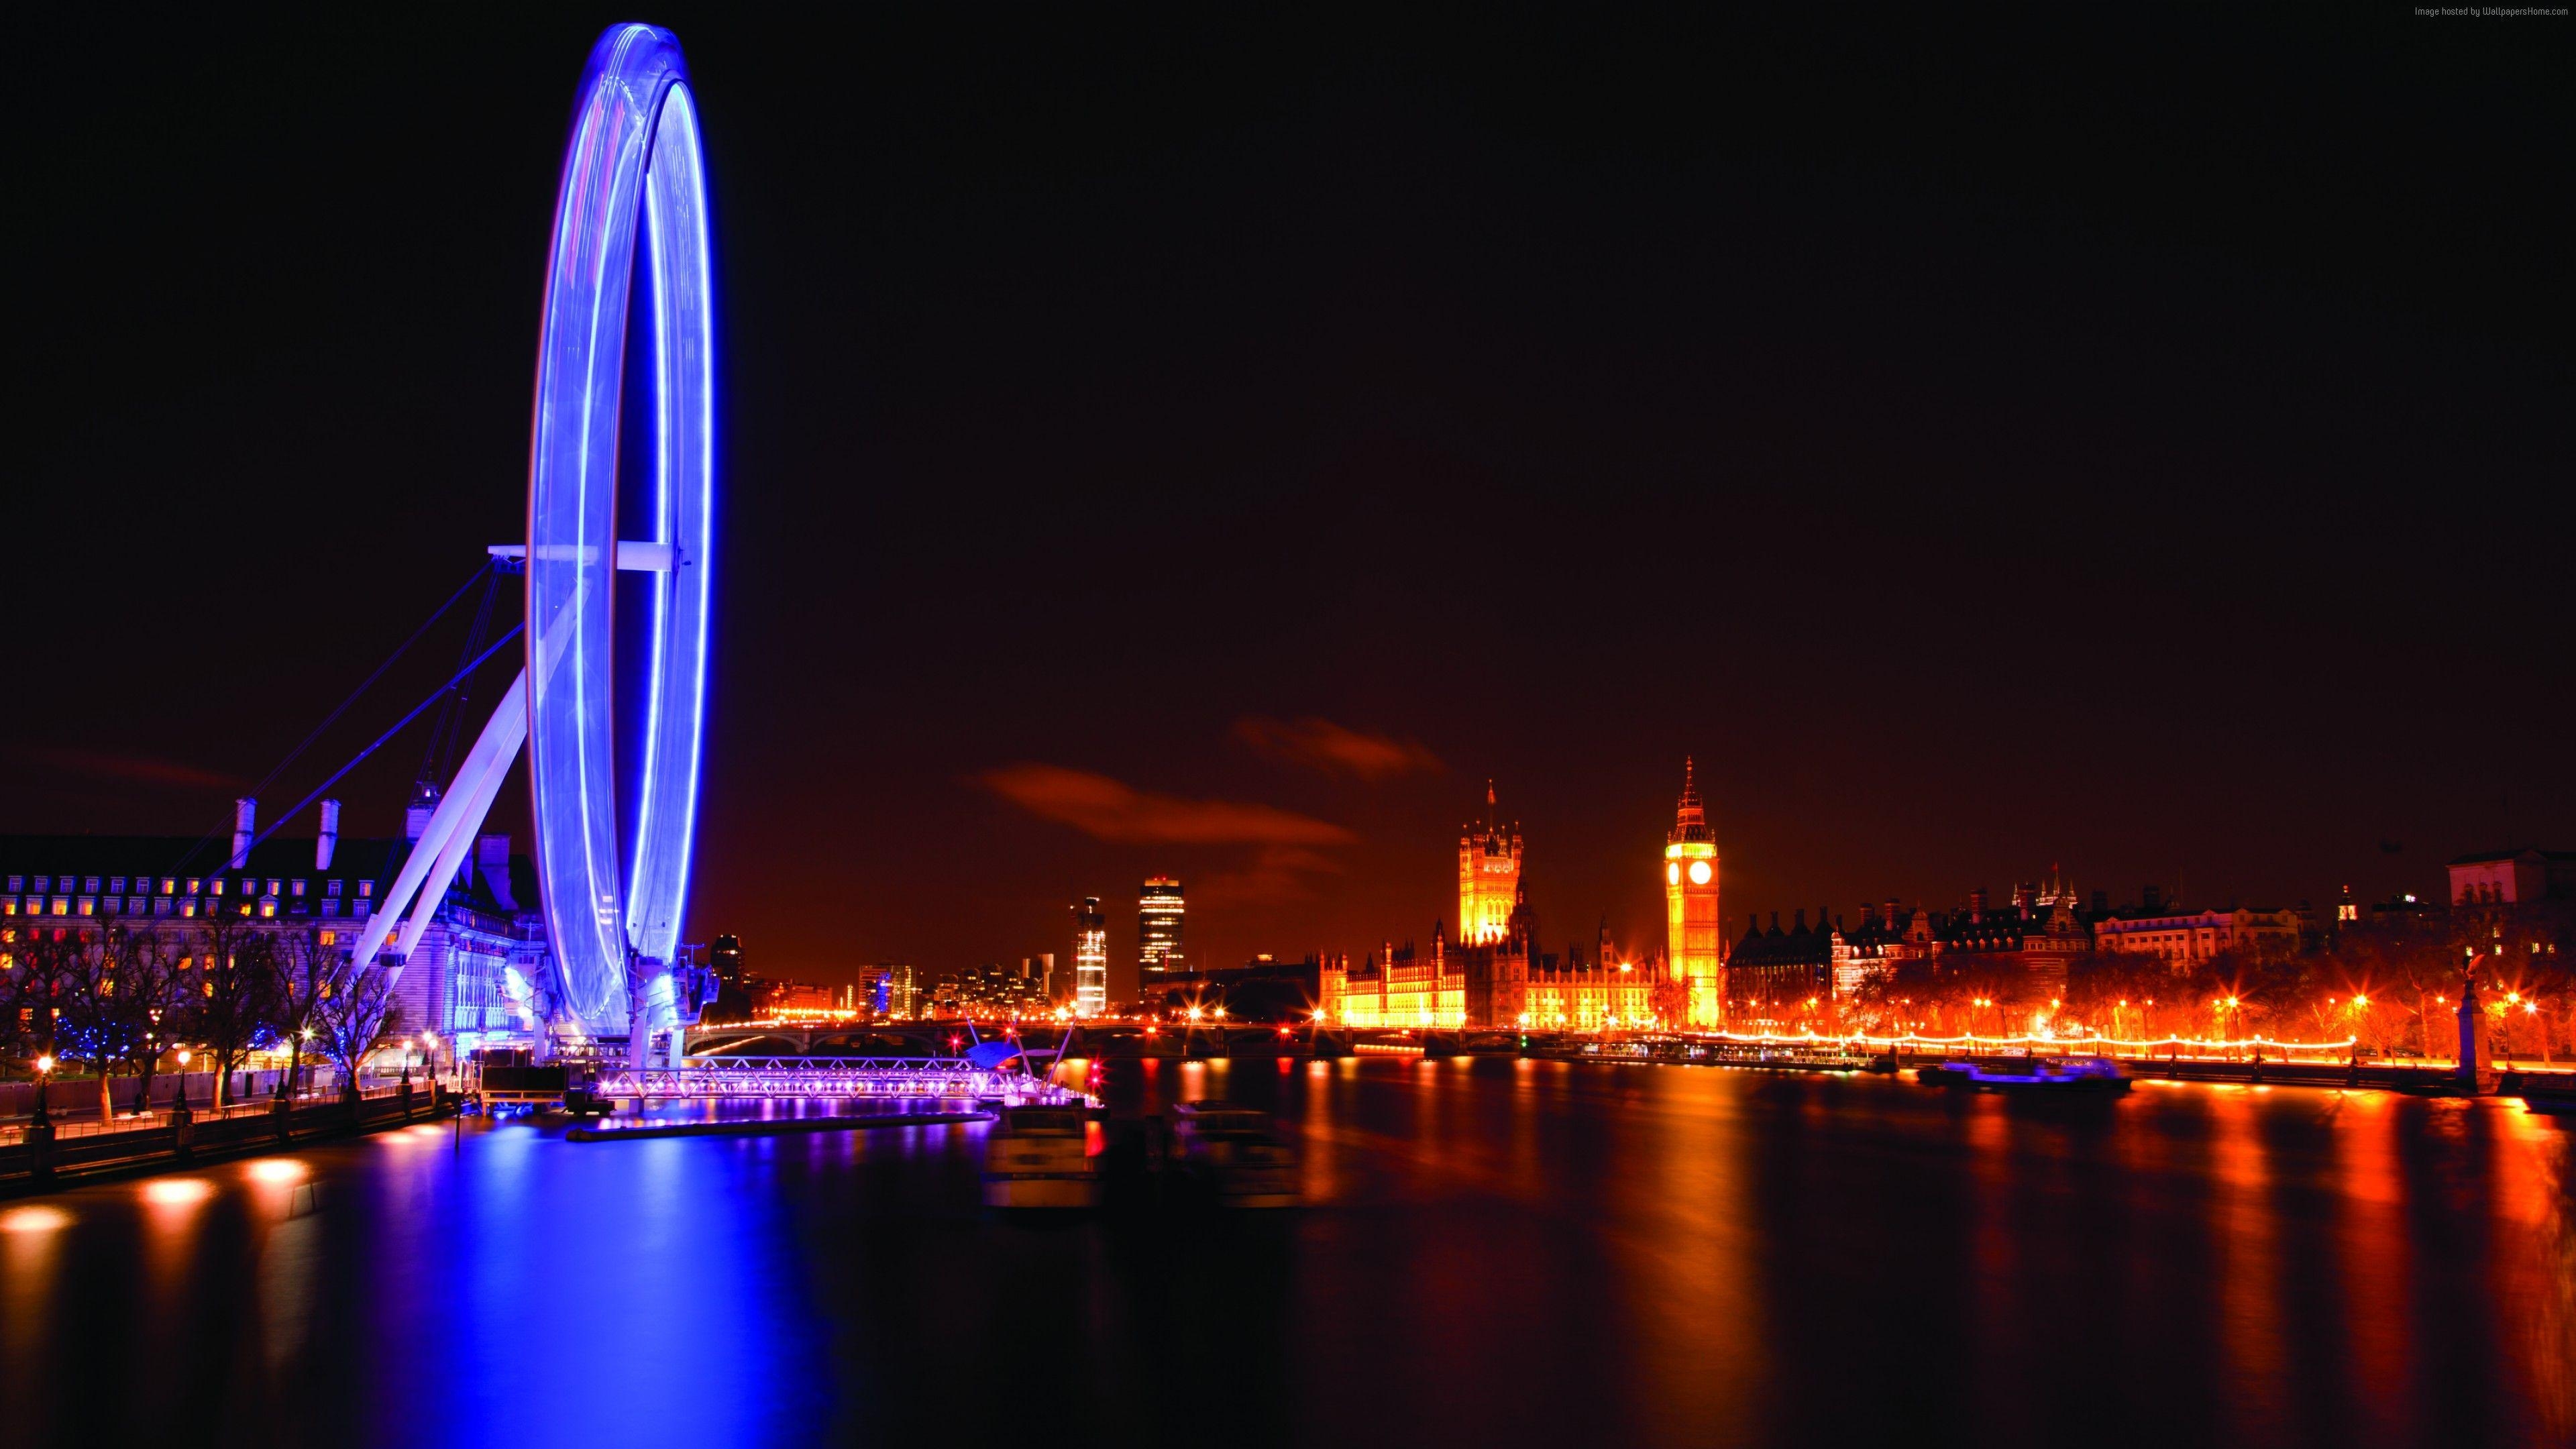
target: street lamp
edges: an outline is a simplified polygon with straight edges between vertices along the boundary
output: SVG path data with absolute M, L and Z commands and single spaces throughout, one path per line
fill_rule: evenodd
M 50 1053 L 41 1055 L 36 1059 L 37 1077 L 37 1091 L 34 1109 L 30 1119 L 30 1128 L 50 1128 L 51 1124 L 47 1110 L 46 1101 L 50 1075 L 55 1065 L 55 1059 Z

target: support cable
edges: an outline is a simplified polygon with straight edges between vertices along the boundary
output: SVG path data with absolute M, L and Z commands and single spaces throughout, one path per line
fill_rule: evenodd
M 446 697 L 457 684 L 519 637 L 525 627 L 523 623 L 512 626 L 505 634 L 409 711 L 390 728 L 334 772 L 299 803 L 256 834 L 251 843 L 253 848 L 273 834 L 285 821 L 294 818 L 419 716 Z
M 494 567 L 495 560 L 487 557 L 458 589 L 443 603 L 265 776 L 247 793 L 254 799 L 290 767 L 373 686 L 415 644 Z M 180 856 L 171 868 L 178 869 L 213 841 L 219 832 L 208 832 Z M 262 831 L 257 838 L 264 840 L 271 831 Z
M 455 688 L 435 722 L 417 781 L 443 787 L 447 781 L 467 694 L 460 686 Z M 484 646 L 502 577 L 501 569 L 487 569 L 490 578 L 469 631 L 457 657 L 459 667 Z

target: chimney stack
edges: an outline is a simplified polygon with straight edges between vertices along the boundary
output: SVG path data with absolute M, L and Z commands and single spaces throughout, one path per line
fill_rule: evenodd
M 318 873 L 326 873 L 330 870 L 337 843 L 341 802 L 335 799 L 324 799 L 320 805 L 320 823 L 316 841 L 315 868 Z
M 256 830 L 256 799 L 252 797 L 236 798 L 236 810 L 229 869 L 237 871 L 244 869 Z

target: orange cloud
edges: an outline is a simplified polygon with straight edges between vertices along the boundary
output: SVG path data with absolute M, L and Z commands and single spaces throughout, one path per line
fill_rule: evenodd
M 1340 826 L 1267 805 L 1221 800 L 1194 800 L 1140 791 L 1104 775 L 1035 763 L 1021 763 L 986 771 L 979 781 L 1003 798 L 1040 817 L 1074 827 L 1098 839 L 1112 842 L 1305 846 L 1340 844 L 1354 838 Z
M 249 782 L 236 776 L 157 757 L 72 747 L 34 746 L 24 748 L 22 754 L 53 769 L 138 783 L 189 788 L 229 790 L 245 787 Z
M 1259 753 L 1333 774 L 1344 774 L 1372 783 L 1416 771 L 1437 772 L 1444 768 L 1441 761 L 1419 742 L 1354 730 L 1311 715 L 1292 722 L 1248 716 L 1235 722 L 1233 734 Z
M 1206 877 L 1189 885 L 1191 903 L 1196 907 L 1276 904 L 1315 898 L 1307 880 L 1311 874 L 1342 871 L 1342 863 L 1320 852 L 1296 846 L 1264 846 L 1247 867 Z

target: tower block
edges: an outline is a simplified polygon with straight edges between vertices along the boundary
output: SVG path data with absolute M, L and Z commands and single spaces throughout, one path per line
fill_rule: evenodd
M 1459 844 L 1459 945 L 1491 945 L 1505 941 L 1512 933 L 1514 913 L 1521 901 L 1522 838 L 1516 823 L 1507 830 L 1500 822 L 1491 781 L 1487 783 L 1486 820 L 1464 828 Z
M 1693 1029 L 1716 1029 L 1724 1024 L 1724 973 L 1720 919 L 1720 867 L 1714 837 L 1695 787 L 1692 763 L 1686 756 L 1685 781 L 1663 858 L 1668 915 L 1667 984 L 1680 1009 L 1681 1024 Z

